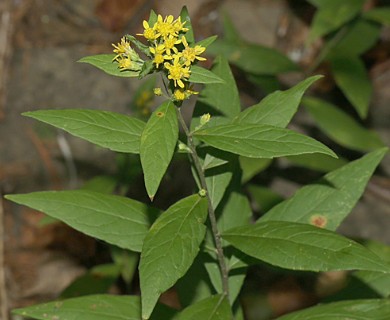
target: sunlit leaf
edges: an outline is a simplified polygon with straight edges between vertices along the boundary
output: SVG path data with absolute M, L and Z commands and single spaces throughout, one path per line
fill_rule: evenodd
M 191 73 L 189 79 L 189 81 L 193 83 L 212 84 L 218 83 L 223 84 L 224 80 L 211 71 L 202 67 L 200 67 L 195 65 L 191 67 Z
M 340 320 L 348 319 L 349 320 L 386 320 L 390 318 L 390 300 L 386 299 L 381 300 L 377 299 L 368 300 L 363 300 L 341 301 L 327 304 L 323 304 L 299 311 L 291 313 L 281 317 L 277 318 L 277 320 L 321 320 L 325 319 Z
M 237 116 L 234 120 L 235 123 L 243 123 L 262 124 L 271 125 L 279 127 L 286 127 L 297 110 L 303 95 L 310 85 L 322 77 L 323 76 L 313 76 L 304 80 L 293 87 L 285 91 L 277 91 L 265 97 L 261 102 L 246 109 Z
M 278 221 L 266 221 L 255 224 L 239 227 L 223 232 L 222 237 L 229 242 L 235 247 L 248 255 L 276 266 L 294 270 L 319 271 L 342 270 L 352 270 L 357 269 L 384 272 L 390 272 L 390 266 L 369 250 L 357 243 L 347 238 L 341 236 L 331 231 L 306 224 L 292 222 Z
M 351 211 L 361 196 L 369 180 L 375 169 L 387 152 L 387 148 L 382 148 L 367 155 L 327 174 L 321 180 L 314 184 L 305 186 L 298 190 L 295 195 L 285 201 L 274 207 L 263 216 L 259 221 L 279 220 L 306 223 L 310 223 L 334 231 Z
M 135 118 L 113 112 L 83 109 L 65 109 L 61 110 L 41 110 L 23 113 L 23 115 L 36 119 L 64 130 L 75 136 L 79 137 L 97 145 L 119 152 L 135 153 L 139 153 L 140 136 L 145 125 L 145 123 Z
M 153 310 L 160 295 L 162 293 L 174 285 L 178 279 L 182 277 L 190 267 L 199 251 L 199 247 L 205 235 L 206 229 L 204 223 L 207 216 L 207 200 L 197 195 L 194 195 L 183 199 L 173 205 L 159 217 L 150 229 L 145 239 L 142 251 L 139 269 L 140 273 L 140 282 L 142 297 L 142 315 L 144 319 L 148 319 Z
M 106 73 L 110 75 L 121 77 L 138 77 L 140 71 L 134 72 L 136 71 L 124 70 L 120 70 L 117 62 L 112 60 L 117 56 L 114 54 L 101 54 L 97 55 L 89 56 L 81 58 L 78 62 L 85 63 L 92 65 L 100 69 Z
M 202 91 L 199 97 L 199 101 L 211 106 L 220 112 L 228 117 L 233 117 L 237 115 L 240 111 L 240 100 L 238 90 L 233 75 L 231 71 L 228 63 L 226 59 L 220 56 L 218 56 L 215 60 L 212 68 L 212 72 L 224 80 L 224 83 L 218 84 L 211 84 L 205 85 L 205 87 Z
M 240 155 L 253 158 L 271 158 L 283 156 L 310 153 L 322 153 L 334 156 L 336 155 L 331 150 L 319 142 L 309 137 L 299 134 L 287 129 L 265 125 L 241 124 L 227 124 L 199 130 L 194 133 L 194 136 L 212 146 L 219 149 Z
M 27 194 L 7 195 L 7 199 L 43 212 L 66 223 L 75 229 L 93 237 L 100 239 L 123 248 L 135 251 L 140 251 L 142 246 L 143 240 L 148 230 L 152 219 L 157 214 L 157 210 L 137 201 L 123 197 L 82 190 L 74 191 L 58 191 L 36 192 Z
M 175 320 L 200 320 L 198 319 L 207 320 L 223 320 L 232 319 L 233 315 L 231 309 L 227 300 L 221 295 L 216 295 L 200 301 L 190 306 L 183 310 Z
M 174 153 L 178 138 L 178 124 L 176 108 L 171 101 L 166 101 L 154 111 L 149 119 L 141 136 L 140 151 L 141 162 L 143 170 L 146 189 L 150 199 L 153 200 L 162 179 L 170 163 Z
M 53 319 L 72 319 L 95 320 L 141 320 L 140 299 L 138 296 L 121 296 L 105 295 L 93 295 L 42 304 L 40 304 L 30 307 L 13 310 L 13 313 L 25 317 L 42 320 Z M 173 319 L 175 312 L 169 308 L 159 304 L 156 314 L 152 316 L 151 320 L 165 319 L 168 320 Z

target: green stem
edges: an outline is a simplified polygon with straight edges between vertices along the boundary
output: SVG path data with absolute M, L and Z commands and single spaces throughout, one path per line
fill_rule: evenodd
M 177 113 L 179 121 L 187 137 L 188 141 L 188 146 L 191 152 L 190 155 L 192 159 L 200 181 L 201 186 L 206 192 L 206 196 L 208 203 L 208 213 L 212 230 L 213 235 L 215 244 L 217 257 L 221 274 L 222 285 L 223 295 L 229 298 L 228 270 L 225 261 L 221 238 L 221 235 L 218 229 L 217 224 L 217 220 L 208 189 L 204 172 L 201 165 L 192 136 L 183 118 L 179 108 L 177 108 Z

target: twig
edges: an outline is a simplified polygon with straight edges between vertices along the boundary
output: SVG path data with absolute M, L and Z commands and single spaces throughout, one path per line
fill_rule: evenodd
M 217 256 L 221 275 L 223 295 L 229 300 L 228 270 L 225 262 L 223 249 L 222 245 L 221 236 L 217 226 L 217 222 L 215 213 L 207 186 L 205 175 L 200 162 L 192 136 L 183 118 L 179 108 L 176 108 L 179 121 L 187 137 L 188 141 L 188 146 L 191 152 L 190 154 L 192 159 L 200 181 L 201 186 L 206 192 L 206 196 L 208 203 L 208 213 L 211 225 L 213 235 L 215 243 Z

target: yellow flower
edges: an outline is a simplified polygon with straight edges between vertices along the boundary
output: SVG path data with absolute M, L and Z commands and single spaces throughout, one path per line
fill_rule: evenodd
M 205 58 L 198 56 L 201 54 L 206 50 L 206 48 L 199 45 L 197 45 L 193 48 L 188 45 L 187 41 L 183 35 L 182 37 L 182 42 L 184 46 L 184 50 L 180 52 L 180 56 L 183 57 L 184 61 L 184 65 L 189 66 L 196 60 L 203 61 L 207 60 Z
M 156 32 L 155 28 L 155 24 L 153 27 L 150 27 L 148 22 L 145 19 L 143 22 L 144 32 L 141 34 L 136 34 L 139 35 L 144 36 L 147 40 L 152 41 L 157 39 L 160 35 L 160 34 Z
M 173 27 L 176 34 L 178 34 L 180 32 L 186 32 L 190 29 L 189 28 L 185 28 L 184 26 L 186 22 L 187 21 L 181 22 L 181 17 L 179 16 L 173 23 Z
M 190 75 L 190 69 L 180 63 L 180 58 L 177 54 L 173 59 L 173 64 L 166 62 L 164 63 L 164 67 L 169 71 L 168 78 L 174 81 L 174 85 L 176 88 L 177 84 L 180 88 L 184 88 L 184 85 L 183 80 L 187 81 Z
M 129 57 L 125 57 L 118 60 L 118 65 L 121 70 L 133 70 L 134 65 L 130 58 Z
M 165 51 L 167 55 L 171 55 L 171 50 L 175 53 L 179 52 L 175 46 L 177 44 L 179 44 L 183 41 L 179 39 L 178 39 L 172 35 L 169 35 L 165 40 L 163 44 L 164 44 L 165 47 Z
M 113 60 L 116 60 L 123 55 L 128 55 L 132 54 L 134 50 L 131 47 L 130 43 L 128 42 L 127 41 L 125 37 L 121 37 L 121 42 L 117 44 L 118 45 L 112 44 L 112 45 L 114 48 L 113 52 L 117 54 L 114 58 Z
M 162 96 L 162 89 L 159 87 L 157 87 L 153 89 L 153 91 L 156 96 Z
M 161 15 L 158 15 L 157 21 L 155 25 L 156 30 L 164 39 L 166 38 L 170 35 L 176 35 L 176 33 L 172 23 L 174 18 L 172 15 L 167 16 L 163 21 L 163 19 Z
M 184 89 L 180 88 L 175 90 L 173 94 L 173 98 L 176 100 L 181 101 L 187 99 L 193 94 L 198 94 L 198 92 L 194 91 L 192 91 L 190 87 L 190 89 Z
M 164 63 L 165 60 L 167 60 L 171 59 L 171 57 L 167 55 L 164 55 L 165 49 L 165 48 L 164 44 L 160 44 L 155 47 L 150 47 L 150 51 L 154 56 L 153 62 L 154 62 L 157 68 L 158 68 L 160 64 Z

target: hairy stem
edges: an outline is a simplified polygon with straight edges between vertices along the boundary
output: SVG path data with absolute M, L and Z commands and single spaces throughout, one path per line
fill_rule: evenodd
M 221 274 L 222 283 L 223 295 L 229 298 L 228 271 L 225 261 L 221 238 L 221 235 L 219 231 L 217 226 L 217 222 L 215 213 L 207 186 L 205 175 L 200 162 L 192 136 L 183 118 L 179 108 L 177 108 L 177 113 L 179 121 L 187 137 L 188 141 L 188 146 L 191 152 L 190 155 L 192 159 L 197 173 L 200 181 L 201 186 L 206 192 L 206 196 L 208 203 L 208 214 L 210 221 L 211 226 L 214 239 L 219 266 Z

